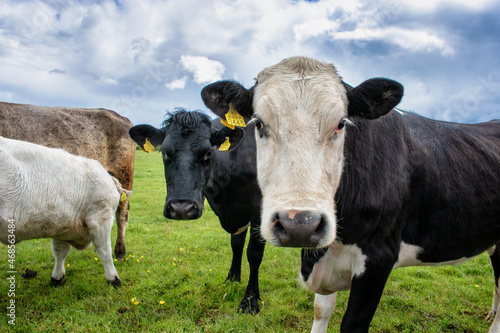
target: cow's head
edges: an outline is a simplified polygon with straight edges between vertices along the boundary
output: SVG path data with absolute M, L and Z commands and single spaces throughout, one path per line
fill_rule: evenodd
M 384 115 L 400 102 L 404 88 L 395 81 L 379 78 L 367 80 L 354 89 L 343 82 L 333 65 L 302 57 L 292 57 L 265 69 L 258 75 L 256 85 L 249 91 L 234 82 L 228 81 L 215 83 L 204 88 L 221 101 L 217 108 L 210 108 L 222 118 L 227 110 L 220 111 L 223 106 L 231 102 L 232 96 L 246 96 L 253 101 L 253 119 L 256 129 L 258 181 L 263 194 L 261 232 L 264 239 L 277 246 L 303 247 L 325 247 L 336 239 L 336 214 L 334 198 L 343 171 L 344 142 L 350 126 L 355 126 L 356 117 L 374 119 Z
M 200 112 L 190 112 L 180 109 L 169 117 L 159 129 L 149 125 L 139 125 L 132 127 L 129 131 L 130 137 L 142 148 L 147 150 L 148 143 L 156 147 L 160 146 L 163 159 L 167 191 L 164 213 L 166 218 L 181 220 L 196 219 L 202 215 L 204 204 L 204 198 L 202 192 L 207 182 L 214 148 L 220 147 L 228 139 L 231 144 L 230 149 L 234 149 L 245 133 L 237 127 L 234 131 L 227 127 L 217 130 L 211 127 L 211 122 L 208 116 Z

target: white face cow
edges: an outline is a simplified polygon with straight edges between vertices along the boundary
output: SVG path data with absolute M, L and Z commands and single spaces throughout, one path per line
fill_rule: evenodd
M 375 119 L 389 112 L 401 99 L 403 90 L 400 84 L 391 80 L 380 78 L 370 79 L 354 88 L 344 83 L 332 65 L 304 57 L 291 57 L 258 73 L 256 85 L 248 90 L 233 81 L 222 81 L 214 83 L 204 88 L 204 99 L 216 114 L 224 118 L 231 106 L 247 117 L 252 115 L 243 114 L 251 103 L 256 130 L 257 164 L 257 176 L 263 197 L 261 234 L 265 240 L 277 246 L 312 248 L 323 248 L 336 240 L 336 221 L 335 195 L 341 181 L 347 126 L 353 124 L 347 119 L 353 116 Z
M 335 207 L 333 199 L 341 177 L 345 133 L 344 128 L 347 122 L 347 95 L 341 79 L 333 66 L 305 58 L 290 58 L 264 70 L 258 75 L 253 100 L 256 129 L 258 180 L 263 194 L 262 225 L 262 235 L 270 243 L 280 246 L 323 247 L 335 241 L 336 229 Z

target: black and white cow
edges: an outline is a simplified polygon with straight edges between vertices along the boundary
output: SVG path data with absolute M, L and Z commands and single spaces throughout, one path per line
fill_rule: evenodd
M 500 240 L 500 120 L 477 124 L 458 124 L 432 120 L 415 114 L 393 109 L 402 99 L 403 86 L 395 81 L 381 78 L 369 79 L 354 88 L 344 83 L 332 65 L 302 57 L 292 57 L 265 69 L 258 75 L 256 85 L 249 90 L 232 81 L 218 82 L 204 88 L 221 107 L 211 109 L 222 117 L 226 111 L 222 107 L 246 97 L 253 100 L 253 121 L 256 127 L 258 181 L 263 195 L 261 233 L 268 242 L 277 246 L 315 248 L 319 250 L 303 250 L 301 275 L 304 285 L 316 293 L 313 332 L 325 332 L 335 305 L 336 291 L 350 290 L 349 302 L 341 326 L 341 332 L 367 332 L 391 270 L 400 266 L 457 264 L 486 251 L 490 254 L 496 285 L 494 301 L 489 317 L 495 317 L 499 304 L 498 280 L 500 273 L 500 248 L 496 246 Z M 499 323 L 495 319 L 490 332 L 500 332 Z M 248 117 L 247 110 L 243 108 L 242 115 Z
M 164 211 L 165 218 L 184 220 L 200 218 L 203 211 L 204 197 L 206 197 L 212 208 L 217 215 L 224 230 L 231 234 L 231 245 L 233 253 L 232 262 L 227 279 L 240 282 L 242 257 L 248 227 L 250 226 L 250 236 L 247 254 L 250 270 L 250 276 L 244 297 L 239 306 L 240 311 L 252 313 L 259 312 L 258 298 L 260 300 L 258 273 L 263 256 L 265 244 L 258 231 L 260 224 L 260 210 L 261 194 L 256 177 L 254 126 L 250 125 L 244 129 L 237 127 L 234 131 L 221 124 L 220 119 L 210 121 L 208 116 L 200 112 L 190 112 L 179 110 L 166 120 L 163 127 L 158 129 L 149 125 L 137 125 L 130 129 L 129 134 L 142 148 L 147 140 L 154 146 L 161 146 L 160 150 L 163 156 L 167 193 Z M 238 148 L 234 143 L 229 147 L 229 151 L 219 151 L 218 147 L 225 142 L 227 136 L 230 142 L 238 142 Z M 251 104 L 246 105 L 238 104 L 236 108 L 243 109 L 248 108 L 247 114 L 251 115 Z M 244 130 L 250 133 L 244 137 Z

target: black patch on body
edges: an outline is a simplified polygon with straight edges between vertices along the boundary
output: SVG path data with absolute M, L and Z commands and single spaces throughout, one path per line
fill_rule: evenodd
M 314 266 L 324 255 L 328 250 L 328 248 L 323 248 L 321 249 L 302 249 L 301 254 L 301 274 L 304 280 L 307 281 L 314 268 Z

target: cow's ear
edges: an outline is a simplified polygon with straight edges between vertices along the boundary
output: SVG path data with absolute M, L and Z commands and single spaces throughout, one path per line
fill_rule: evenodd
M 354 88 L 350 88 L 350 86 L 346 86 L 348 101 L 349 101 L 348 112 L 348 116 L 359 116 L 370 119 L 375 119 L 386 114 L 390 111 L 401 101 L 404 90 L 403 86 L 399 83 L 393 80 L 382 78 L 372 78 L 362 83 L 358 86 Z
M 212 132 L 210 141 L 213 146 L 217 146 L 221 151 L 229 151 L 235 149 L 244 137 L 245 131 L 241 128 L 235 126 L 235 130 L 225 126 L 219 129 L 212 128 Z
M 248 90 L 238 83 L 234 81 L 218 81 L 204 87 L 201 92 L 201 96 L 206 106 L 223 120 L 229 111 L 231 103 L 234 110 L 238 112 L 244 118 L 246 123 L 250 120 L 253 114 L 253 109 L 252 105 L 253 99 L 253 88 Z
M 129 129 L 129 134 L 132 139 L 138 144 L 141 149 L 147 152 L 154 151 L 154 147 L 160 146 L 163 142 L 167 134 L 168 130 L 167 128 L 162 128 L 158 129 L 152 126 L 148 125 L 136 125 Z M 150 149 L 152 145 L 153 149 Z

